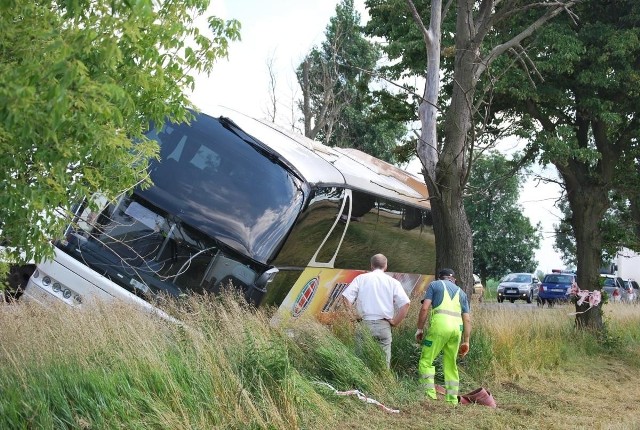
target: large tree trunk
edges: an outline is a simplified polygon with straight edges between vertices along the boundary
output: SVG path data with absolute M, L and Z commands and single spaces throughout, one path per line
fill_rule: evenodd
M 471 258 L 473 255 L 471 230 L 464 207 L 461 203 L 463 200 L 461 194 L 462 190 L 460 186 L 448 187 L 444 182 L 455 182 L 455 173 L 443 178 L 438 186 L 440 190 L 438 197 L 431 200 L 431 206 L 436 244 L 436 265 L 438 270 L 444 267 L 452 268 L 456 273 L 457 283 L 470 297 L 472 293 L 473 279 L 472 275 L 473 267 L 473 262 Z M 434 189 L 433 185 L 429 185 L 430 181 L 426 181 L 431 195 Z
M 600 228 L 600 222 L 610 205 L 609 192 L 612 186 L 615 169 L 621 155 L 621 146 L 610 145 L 606 122 L 594 120 L 577 109 L 576 128 L 576 139 L 579 147 L 585 148 L 594 143 L 601 156 L 596 165 L 573 158 L 555 164 L 565 183 L 572 216 L 571 223 L 576 240 L 578 283 L 581 289 L 592 291 L 601 289 L 599 270 L 602 264 L 602 232 Z M 578 327 L 599 331 L 603 330 L 602 305 L 587 311 L 588 305 L 576 306 L 576 323 Z M 576 97 L 578 107 L 580 104 L 579 93 Z
M 456 24 L 456 50 L 452 97 L 446 113 L 444 128 L 444 143 L 436 171 L 436 179 L 439 190 L 438 199 L 432 207 L 436 206 L 436 214 L 439 218 L 439 223 L 434 222 L 434 231 L 436 239 L 436 264 L 452 266 L 458 276 L 459 284 L 470 295 L 472 294 L 473 280 L 473 252 L 471 228 L 466 215 L 463 196 L 466 185 L 468 162 L 466 157 L 472 126 L 472 110 L 476 86 L 475 71 L 479 54 L 478 46 L 472 42 L 471 17 L 468 11 L 469 1 L 459 1 L 457 5 Z
M 599 270 L 602 265 L 602 250 L 603 238 L 600 223 L 610 206 L 609 192 L 613 187 L 615 169 L 620 160 L 624 146 L 610 141 L 607 123 L 601 120 L 594 119 L 593 115 L 580 109 L 582 100 L 580 92 L 574 92 L 576 116 L 574 127 L 575 133 L 575 142 L 580 149 L 592 150 L 594 145 L 600 156 L 598 162 L 584 161 L 574 155 L 565 159 L 556 159 L 554 163 L 564 182 L 572 214 L 571 223 L 576 242 L 577 282 L 581 289 L 590 291 L 601 290 Z M 576 307 L 576 327 L 597 331 L 604 331 L 602 305 L 588 310 L 588 303 Z M 538 120 L 550 134 L 560 134 L 551 118 L 541 115 L 541 111 L 532 105 L 529 113 Z M 565 142 L 571 147 L 571 137 Z
M 602 264 L 601 252 L 602 246 L 602 234 L 599 223 L 609 206 L 609 200 L 606 187 L 600 184 L 579 184 L 576 180 L 575 171 L 571 172 L 564 166 L 558 166 L 567 188 L 567 193 L 572 213 L 571 223 L 576 240 L 578 284 L 580 288 L 592 291 L 601 289 L 599 270 Z M 577 327 L 600 331 L 604 329 L 602 314 L 602 305 L 586 311 L 589 307 L 588 303 L 576 307 L 576 323 Z
M 476 82 L 474 74 L 478 50 L 471 42 L 469 16 L 466 11 L 464 2 L 460 2 L 457 17 L 455 84 L 453 89 L 451 102 L 446 111 L 444 135 L 444 145 L 438 145 L 436 137 L 436 104 L 439 87 L 440 45 L 440 16 L 433 13 L 442 7 L 434 2 L 432 6 L 430 48 L 428 52 L 427 84 L 425 90 L 425 99 L 420 108 L 420 116 L 422 123 L 422 140 L 418 150 L 418 154 L 425 168 L 424 175 L 430 195 L 436 245 L 436 270 L 446 267 L 455 270 L 459 285 L 471 296 L 473 284 L 473 253 L 471 229 L 464 209 L 463 196 L 466 180 L 467 161 L 465 157 L 468 139 L 471 128 L 471 116 Z

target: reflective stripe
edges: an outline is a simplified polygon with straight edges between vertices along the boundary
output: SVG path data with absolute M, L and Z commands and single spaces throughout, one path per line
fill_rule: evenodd
M 435 390 L 436 384 L 432 383 L 422 383 L 421 386 L 428 388 L 434 388 Z
M 452 330 L 453 328 L 452 324 L 458 324 L 462 325 L 462 307 L 460 301 L 460 293 L 461 289 L 457 287 L 454 297 L 450 297 L 445 281 L 441 281 L 443 288 L 443 300 L 436 308 L 432 308 L 431 319 L 432 324 L 436 323 L 436 321 L 440 321 L 440 323 Z M 449 318 L 449 317 L 456 318 L 453 320 Z
M 447 389 L 446 392 L 447 395 L 456 395 L 458 394 L 458 390 L 456 389 L 450 389 L 452 390 Z
M 445 381 L 445 385 L 448 386 L 459 386 L 459 381 Z
M 422 374 L 421 373 L 420 378 L 433 378 L 435 377 L 435 373 L 431 374 Z
M 443 314 L 455 317 L 461 317 L 461 313 L 456 313 L 458 312 L 451 311 L 444 309 L 435 309 L 434 312 L 436 314 Z

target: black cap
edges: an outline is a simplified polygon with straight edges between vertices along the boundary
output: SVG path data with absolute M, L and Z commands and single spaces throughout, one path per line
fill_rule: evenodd
M 438 272 L 438 276 L 439 278 L 449 276 L 454 276 L 455 274 L 453 270 L 448 268 L 443 268 Z

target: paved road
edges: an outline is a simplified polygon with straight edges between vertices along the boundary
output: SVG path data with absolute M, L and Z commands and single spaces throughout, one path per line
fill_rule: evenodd
M 472 301 L 471 306 L 474 307 L 479 307 L 493 309 L 516 309 L 520 310 L 533 309 L 540 309 L 540 308 L 535 301 L 533 303 L 529 304 L 522 300 L 518 300 L 513 303 L 506 301 L 498 303 L 496 299 L 488 299 L 480 304 L 476 301 Z M 553 307 L 568 306 L 568 304 L 557 304 Z M 548 309 L 548 306 L 545 305 L 542 309 Z

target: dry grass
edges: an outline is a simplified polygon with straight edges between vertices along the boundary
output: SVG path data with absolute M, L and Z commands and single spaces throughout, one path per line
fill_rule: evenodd
M 99 428 L 106 422 L 131 428 L 243 428 L 247 425 L 257 428 L 298 428 L 306 421 L 298 412 L 305 402 L 317 401 L 316 411 L 322 409 L 323 400 L 308 384 L 289 363 L 285 343 L 277 341 L 281 334 L 270 328 L 265 315 L 251 312 L 234 300 L 219 301 L 205 300 L 191 303 L 191 312 L 182 314 L 186 327 L 177 326 L 144 314 L 124 305 L 104 306 L 88 312 L 78 312 L 61 305 L 46 309 L 27 305 L 4 307 L 0 312 L 1 335 L 0 340 L 0 391 L 12 393 L 0 401 L 0 428 L 26 427 L 41 428 L 73 427 L 80 422 Z M 315 418 L 316 412 L 310 410 L 309 419 Z
M 526 309 L 488 304 L 475 308 L 471 353 L 474 357 L 462 364 L 461 383 L 464 391 L 483 386 L 491 391 L 499 407 L 494 410 L 481 406 L 465 406 L 449 407 L 443 401 L 409 400 L 400 406 L 402 413 L 395 417 L 376 412 L 371 428 L 494 429 L 640 429 L 640 306 L 613 304 L 605 306 L 609 335 L 604 341 L 574 330 L 573 305 L 567 305 L 541 309 L 537 308 Z M 361 428 L 358 423 L 362 416 L 346 424 L 344 428 Z
M 463 392 L 483 385 L 492 392 L 499 406 L 494 410 L 480 406 L 449 407 L 441 401 L 426 401 L 415 378 L 415 351 L 395 351 L 395 374 L 384 371 L 375 360 L 360 359 L 353 355 L 349 327 L 334 327 L 334 332 L 311 321 L 300 324 L 293 331 L 272 327 L 267 312 L 255 312 L 233 297 L 194 299 L 185 306 L 169 309 L 187 325 L 175 326 L 125 306 L 104 306 L 85 313 L 62 307 L 5 306 L 0 309 L 0 428 L 95 428 L 114 427 L 183 429 L 192 428 L 355 428 L 510 429 L 633 429 L 640 428 L 640 307 L 612 303 L 604 308 L 610 334 L 598 339 L 573 330 L 572 306 L 527 309 L 489 304 L 475 307 L 471 354 L 461 363 Z M 324 380 L 339 389 L 358 388 L 389 406 L 401 409 L 401 414 L 387 414 L 352 397 L 337 397 L 313 384 Z M 394 332 L 394 345 L 410 345 L 416 315 Z

